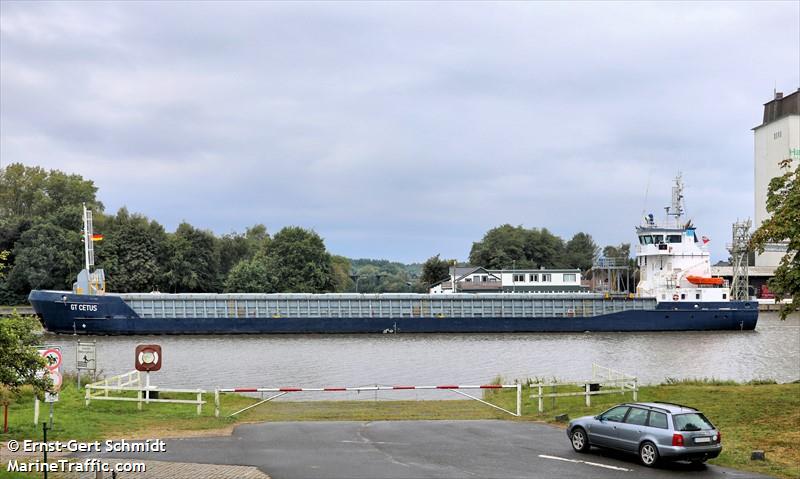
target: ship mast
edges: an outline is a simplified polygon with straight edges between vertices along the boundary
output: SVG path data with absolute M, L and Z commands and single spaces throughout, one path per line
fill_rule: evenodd
M 90 277 L 91 272 L 90 267 L 94 265 L 94 258 L 93 243 L 92 239 L 93 235 L 92 214 L 91 210 L 87 209 L 84 202 L 83 207 L 84 235 L 85 257 L 85 266 L 87 274 L 87 278 Z
M 672 188 L 672 202 L 671 206 L 666 208 L 668 216 L 674 216 L 676 225 L 680 226 L 680 218 L 683 214 L 683 189 L 682 176 L 679 172 L 675 179 L 675 184 Z

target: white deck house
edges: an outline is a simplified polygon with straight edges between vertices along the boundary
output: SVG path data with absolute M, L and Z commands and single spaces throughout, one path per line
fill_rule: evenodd
M 429 289 L 430 294 L 444 294 L 453 293 L 452 282 L 455 274 L 456 292 L 463 293 L 570 293 L 586 291 L 586 288 L 581 286 L 581 271 L 577 269 L 526 269 L 504 270 L 488 270 L 482 267 L 460 267 L 454 268 L 450 267 L 450 278 L 434 283 Z

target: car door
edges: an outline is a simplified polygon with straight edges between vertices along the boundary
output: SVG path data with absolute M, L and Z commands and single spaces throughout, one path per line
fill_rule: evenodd
M 592 423 L 587 432 L 589 436 L 589 442 L 594 445 L 609 447 L 618 447 L 617 442 L 617 426 L 621 424 L 630 408 L 629 406 L 617 406 L 600 415 Z
M 617 448 L 629 451 L 638 451 L 640 439 L 645 430 L 646 425 L 648 421 L 649 410 L 636 407 L 632 407 L 622 423 L 617 426 Z

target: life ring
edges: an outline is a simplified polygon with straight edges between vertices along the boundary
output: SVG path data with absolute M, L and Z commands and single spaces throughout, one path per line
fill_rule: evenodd
M 676 292 L 676 294 L 674 294 L 672 298 L 674 302 L 679 300 L 679 296 Z

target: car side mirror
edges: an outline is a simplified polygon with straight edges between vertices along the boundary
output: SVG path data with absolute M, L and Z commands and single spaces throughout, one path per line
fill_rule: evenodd
M 597 415 L 599 416 L 595 416 L 595 419 L 601 421 L 601 422 L 605 420 L 605 418 L 601 415 Z

